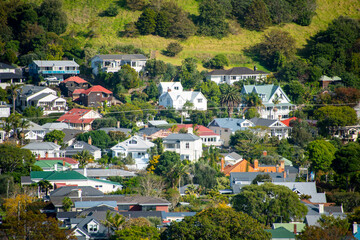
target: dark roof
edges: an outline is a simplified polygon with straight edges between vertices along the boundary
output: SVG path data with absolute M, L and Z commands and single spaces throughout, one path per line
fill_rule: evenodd
M 260 71 L 254 71 L 251 69 L 244 67 L 234 67 L 234 68 L 227 70 L 215 70 L 207 74 L 210 75 L 239 75 L 256 74 L 267 74 L 266 72 Z
M 1 80 L 12 79 L 20 79 L 24 78 L 22 74 L 18 73 L 0 73 L 0 78 Z
M 119 211 L 121 212 L 117 212 L 125 217 L 130 218 L 136 218 L 145 217 L 143 218 L 152 217 L 158 217 L 162 218 L 162 212 L 160 211 Z
M 50 197 L 66 197 L 64 196 L 73 197 L 77 197 L 78 195 L 78 191 L 76 190 L 81 189 L 82 191 L 82 196 L 104 196 L 104 193 L 97 189 L 89 186 L 63 186 L 51 192 L 50 193 Z
M 198 136 L 188 133 L 180 133 L 176 134 L 174 133 L 164 138 L 164 141 L 194 141 L 200 139 Z
M 248 119 L 252 122 L 257 126 L 266 126 L 268 127 L 277 121 L 276 119 L 268 119 L 253 117 L 255 118 Z
M 32 181 L 30 176 L 21 176 L 21 185 L 29 185 L 33 183 L 35 182 L 33 181 Z
M 11 69 L 15 69 L 17 68 L 11 65 L 0 62 L 0 69 L 7 69 L 7 68 Z
M 121 54 L 123 55 L 112 54 L 100 55 L 99 53 L 98 57 L 104 60 L 110 60 L 114 59 L 123 60 L 147 60 L 147 57 L 142 54 Z
M 63 142 L 65 142 L 65 143 L 69 141 L 74 138 L 75 138 L 76 135 L 85 132 L 81 130 L 71 129 L 62 129 L 61 131 L 65 133 L 65 137 L 63 138 Z
M 89 208 L 82 211 L 79 213 L 78 211 L 77 214 L 79 216 L 87 216 L 93 213 L 94 212 L 105 212 L 109 211 L 114 212 L 118 212 L 113 208 L 108 206 L 104 206 L 105 205 L 101 206 L 98 206 Z
M 90 153 L 95 151 L 99 151 L 101 149 L 93 145 L 91 145 L 83 141 L 77 141 L 72 144 L 73 145 L 68 146 L 65 150 L 66 151 L 66 155 L 74 155 L 84 150 L 88 150 Z M 77 148 L 73 147 L 77 144 L 82 145 L 82 148 Z
M 107 133 L 111 131 L 117 132 L 118 131 L 122 132 L 126 134 L 129 134 L 131 131 L 131 129 L 127 128 L 119 128 L 113 127 L 110 127 L 106 128 L 101 128 L 97 130 L 102 130 L 106 132 Z
M 139 129 L 139 134 L 142 135 L 151 136 L 153 134 L 158 132 L 162 130 L 162 129 L 154 127 L 150 127 L 148 128 L 144 128 L 140 130 Z
M 68 219 L 73 218 L 77 216 L 78 212 L 57 212 L 56 217 L 59 219 Z

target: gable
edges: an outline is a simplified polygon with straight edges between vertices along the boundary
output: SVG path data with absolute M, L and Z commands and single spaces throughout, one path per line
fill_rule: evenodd
M 269 126 L 270 127 L 287 127 L 285 124 L 280 121 L 276 120 L 278 121 L 275 121 L 274 123 Z

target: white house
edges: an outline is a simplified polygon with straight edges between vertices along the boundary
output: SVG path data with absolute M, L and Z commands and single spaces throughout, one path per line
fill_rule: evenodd
M 37 158 L 52 158 L 65 157 L 65 151 L 61 150 L 61 146 L 51 142 L 33 142 L 21 148 L 25 149 L 29 149 Z
M 37 76 L 41 75 L 44 77 L 55 77 L 59 80 L 63 80 L 67 76 L 72 76 L 80 74 L 80 72 L 79 65 L 73 60 L 35 60 L 30 64 L 29 65 L 29 72 L 30 76 Z
M 94 56 L 91 60 L 91 65 L 93 73 L 96 75 L 101 71 L 104 71 L 108 73 L 111 72 L 118 72 L 121 68 L 121 66 L 126 65 L 126 64 L 130 66 L 138 72 L 144 70 L 147 59 L 147 57 L 142 54 L 134 54 L 116 55 L 112 55 L 108 54 L 106 55 L 98 55 Z
M 56 91 L 46 87 L 37 86 L 29 85 L 24 85 L 19 91 L 18 99 L 16 103 L 22 110 L 29 106 L 33 106 L 42 108 L 45 115 L 52 113 L 60 113 L 64 112 L 67 108 L 65 99 L 57 96 L 57 92 Z
M 149 156 L 148 151 L 150 148 L 155 146 L 155 144 L 147 140 L 145 140 L 139 136 L 134 136 L 122 142 L 117 144 L 111 148 L 113 157 L 125 157 L 129 155 L 135 160 L 135 165 L 128 165 L 128 167 L 132 169 L 141 170 L 146 168 L 149 161 Z
M 279 120 L 275 119 L 268 119 L 256 118 L 256 117 L 249 120 L 250 121 L 256 126 L 264 127 L 268 128 L 268 130 L 264 129 L 260 129 L 260 130 L 259 134 L 263 136 L 266 134 L 272 137 L 276 137 L 280 139 L 287 138 L 289 137 L 289 134 L 292 128 L 288 126 Z M 254 132 L 257 129 L 253 129 Z
M 32 141 L 42 141 L 47 131 L 46 130 L 46 129 L 39 125 L 35 123 L 30 121 L 29 123 L 29 127 L 28 128 L 24 130 L 25 135 L 25 139 Z
M 173 92 L 182 92 L 183 90 L 183 88 L 181 82 L 160 82 L 158 89 L 159 89 L 159 95 L 163 95 L 162 94 L 170 91 Z
M 171 151 L 180 154 L 181 161 L 186 159 L 189 160 L 193 162 L 199 159 L 202 155 L 203 150 L 202 147 L 202 139 L 199 137 L 191 133 L 191 130 L 189 130 L 189 133 L 185 133 L 171 134 L 163 139 L 164 149 L 166 151 Z
M 168 108 L 173 108 L 177 110 L 184 110 L 184 105 L 187 101 L 193 104 L 192 110 L 196 110 L 207 111 L 207 100 L 204 95 L 200 92 L 194 91 L 179 91 L 173 92 L 169 91 L 171 92 L 166 92 L 161 95 L 159 99 L 159 105 Z
M 295 105 L 290 102 L 290 100 L 280 86 L 272 85 L 244 85 L 241 94 L 249 94 L 253 92 L 257 94 L 262 101 L 263 106 L 260 110 L 260 118 L 277 119 L 284 119 L 289 118 L 289 112 L 295 109 Z M 276 99 L 280 102 L 274 105 Z M 246 107 L 245 105 L 242 107 Z
M 218 84 L 221 84 L 226 83 L 230 85 L 231 85 L 235 82 L 239 81 L 250 80 L 259 81 L 266 78 L 266 77 L 270 74 L 265 72 L 256 70 L 256 67 L 254 67 L 254 70 L 244 67 L 234 67 L 234 68 L 227 70 L 215 70 L 209 73 L 206 77 L 209 80 L 213 81 Z
M 95 160 L 97 160 L 101 158 L 101 149 L 91 144 L 91 138 L 89 138 L 87 143 L 83 141 L 77 141 L 72 144 L 66 148 L 65 149 L 66 153 L 65 154 L 66 157 L 72 157 L 77 154 L 83 151 L 87 151 L 93 156 Z
M 3 101 L 0 101 L 0 118 L 6 118 L 10 116 L 10 105 Z

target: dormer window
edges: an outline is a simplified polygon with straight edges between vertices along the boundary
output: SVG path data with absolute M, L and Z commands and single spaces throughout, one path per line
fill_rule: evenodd
M 179 87 L 177 86 L 174 87 L 175 90 L 179 90 Z
M 83 144 L 77 142 L 77 143 L 74 144 L 74 148 L 79 149 L 83 148 Z
M 137 144 L 137 141 L 133 139 L 129 141 L 129 144 Z
M 91 233 L 96 233 L 98 232 L 99 228 L 98 224 L 97 224 L 93 222 L 91 223 L 89 223 L 88 226 L 88 232 Z

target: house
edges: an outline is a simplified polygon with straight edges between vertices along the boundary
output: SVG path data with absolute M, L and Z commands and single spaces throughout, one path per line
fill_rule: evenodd
M 333 204 L 329 204 L 323 203 L 315 204 L 305 200 L 302 200 L 302 202 L 308 209 L 307 215 L 305 217 L 305 221 L 303 222 L 309 226 L 319 226 L 318 220 L 320 219 L 322 215 L 330 216 L 334 216 L 335 218 L 340 217 L 341 219 L 345 219 L 346 217 L 346 213 L 344 213 L 343 208 L 342 206 L 333 206 Z
M 102 118 L 102 116 L 97 112 L 93 110 L 88 109 L 84 109 L 74 108 L 69 111 L 60 117 L 57 121 L 66 123 L 70 125 L 70 127 L 74 128 L 74 129 L 87 131 L 91 130 L 91 126 L 92 122 L 96 119 Z
M 199 159 L 202 155 L 203 150 L 202 147 L 202 142 L 201 138 L 195 135 L 191 132 L 190 128 L 188 133 L 171 134 L 163 139 L 164 150 L 167 151 L 171 151 L 180 154 L 180 159 L 183 160 L 189 160 L 193 162 Z
M 225 167 L 225 162 L 223 158 L 221 161 L 221 172 L 222 172 L 227 176 L 231 175 L 230 174 L 230 173 L 241 172 L 261 172 L 268 173 L 272 172 L 276 173 L 280 173 L 284 172 L 284 174 L 286 174 L 285 169 L 285 165 L 284 161 L 280 161 L 280 165 L 260 165 L 258 160 L 254 160 L 254 164 L 252 164 L 246 160 L 244 158 L 240 161 L 233 165 L 226 165 Z
M 30 121 L 29 124 L 28 128 L 24 129 L 24 137 L 26 140 L 30 140 L 30 142 L 42 141 L 47 132 L 46 129 L 39 125 L 35 123 Z M 19 130 L 21 130 L 20 128 Z
M 181 91 L 171 92 L 172 91 L 164 93 L 159 97 L 159 106 L 162 106 L 166 108 L 173 108 L 177 110 L 185 110 L 184 104 L 188 102 L 192 104 L 192 107 L 188 107 L 188 109 L 198 110 L 202 111 L 206 111 L 207 109 L 207 100 L 204 95 L 200 92 L 196 91 Z
M 300 234 L 305 228 L 306 226 L 306 224 L 302 222 L 291 222 L 289 223 L 273 223 L 272 229 L 283 228 L 284 228 L 289 231 L 294 233 L 296 235 Z
M 72 157 L 77 154 L 83 151 L 88 151 L 94 158 L 94 160 L 97 160 L 101 158 L 101 149 L 93 145 L 91 145 L 91 138 L 89 138 L 88 143 L 87 143 L 83 141 L 76 141 L 71 145 L 65 148 L 65 156 L 68 157 Z
M 60 170 L 65 171 L 62 169 L 65 165 L 66 170 L 70 168 L 71 169 L 78 169 L 79 167 L 79 162 L 76 160 L 72 158 L 64 157 L 58 157 L 52 158 L 48 157 L 46 158 L 37 158 L 36 161 L 39 162 L 55 161 L 58 163 L 57 170 L 62 171 Z M 49 164 L 45 164 L 49 166 L 54 166 L 54 169 L 53 169 L 49 171 L 54 171 L 55 169 L 55 164 L 53 164 L 52 162 Z M 68 166 L 69 168 L 66 167 Z
M 292 232 L 283 227 L 278 227 L 280 228 L 272 229 L 265 229 L 265 231 L 271 234 L 271 240 L 296 240 L 295 234 Z
M 60 113 L 64 112 L 67 108 L 67 104 L 65 99 L 57 96 L 57 92 L 56 91 L 46 87 L 29 85 L 23 85 L 18 91 L 18 95 L 17 100 L 15 104 L 23 110 L 29 106 L 33 106 L 42 108 L 45 115 L 52 113 Z
M 6 103 L 7 102 L 1 101 L 0 102 L 0 118 L 6 118 L 10 116 L 10 111 L 11 105 Z
M 261 136 L 265 136 L 266 134 L 271 137 L 276 137 L 280 139 L 287 138 L 288 138 L 291 130 L 291 127 L 286 126 L 286 125 L 279 120 L 273 119 L 268 119 L 258 118 L 254 117 L 256 118 L 249 119 L 255 126 L 266 127 L 265 129 L 253 129 L 253 131 L 258 131 Z
M 349 126 L 337 127 L 333 136 L 340 139 L 344 142 L 356 142 L 359 136 L 360 130 L 360 125 L 356 125 L 352 126 Z
M 330 77 L 324 75 L 320 77 L 319 82 L 323 83 L 322 84 L 322 88 L 329 88 L 327 87 L 331 84 L 334 84 L 340 82 L 341 82 L 342 79 L 339 77 L 338 76 Z
M 55 77 L 59 80 L 61 80 L 66 79 L 66 77 L 72 76 L 80 74 L 80 71 L 79 66 L 73 59 L 72 61 L 66 60 L 35 60 L 30 64 L 29 65 L 29 75 L 34 77 L 43 76 L 44 78 L 49 77 Z
M 220 135 L 215 133 L 214 131 L 208 128 L 201 125 L 196 125 L 194 129 L 193 127 L 195 126 L 192 124 L 177 124 L 174 133 L 178 133 L 181 129 L 185 129 L 187 133 L 190 128 L 191 128 L 194 133 L 201 138 L 202 142 L 203 145 L 208 146 L 220 146 L 222 145 L 222 141 L 220 139 Z M 169 127 L 168 132 L 171 132 L 171 128 L 170 129 Z
M 65 157 L 65 151 L 61 150 L 61 146 L 58 145 L 52 142 L 32 142 L 21 148 L 23 149 L 27 149 L 31 151 L 37 158 L 52 158 Z
M 281 121 L 282 123 L 289 127 L 290 127 L 291 120 L 292 121 L 297 121 L 295 120 L 302 121 L 296 117 L 292 117 Z
M 225 162 L 225 166 L 228 165 L 233 165 L 242 160 L 243 158 L 243 157 L 235 152 L 230 152 L 232 153 L 224 153 L 220 154 L 222 155 Z
M 73 93 L 76 89 L 83 89 L 85 90 L 89 88 L 90 86 L 90 84 L 85 80 L 77 76 L 73 76 L 73 77 L 68 78 L 61 82 L 59 86 L 62 92 L 65 96 L 72 97 Z
M 65 129 L 72 129 L 69 125 L 69 124 L 61 122 L 49 122 L 51 123 L 46 123 L 41 126 L 44 129 L 48 132 L 50 132 L 54 130 L 57 130 L 61 131 Z
M 98 107 L 103 106 L 103 103 L 106 102 L 108 106 L 112 104 L 114 99 L 113 97 L 113 93 L 109 90 L 99 85 L 94 85 L 96 86 L 93 86 L 88 89 L 75 89 L 73 93 L 72 92 L 73 100 L 75 100 L 80 104 L 84 105 L 88 107 Z
M 163 93 L 170 92 L 183 92 L 183 87 L 181 83 L 182 82 L 160 82 L 158 87 L 159 93 L 159 95 L 162 95 Z
M 71 169 L 72 169 L 72 165 L 66 162 L 67 161 L 57 160 L 44 160 L 42 161 L 36 161 L 34 165 L 38 166 L 39 167 L 44 171 L 65 171 Z
M 171 131 L 167 130 L 168 129 L 163 129 L 155 127 L 147 127 L 149 128 L 144 128 L 140 129 L 138 133 L 137 133 L 139 136 L 144 138 L 150 141 L 152 141 L 158 138 L 164 138 L 171 134 Z
M 38 182 L 42 180 L 46 180 L 50 182 L 54 187 L 54 189 L 59 188 L 65 186 L 89 186 L 98 189 L 104 193 L 108 193 L 122 189 L 122 185 L 116 182 L 107 181 L 93 178 L 89 178 L 77 172 L 73 171 L 50 171 L 44 172 L 36 171 L 30 172 L 31 181 Z
M 76 140 L 77 135 L 78 135 L 84 132 L 85 131 L 80 130 L 70 129 L 62 129 L 64 130 L 60 130 L 65 133 L 65 137 L 63 139 L 63 144 L 68 146 L 73 145 L 73 144 Z
M 295 105 L 291 104 L 290 100 L 280 86 L 272 85 L 244 85 L 242 89 L 241 94 L 245 94 L 256 93 L 262 101 L 263 106 L 260 109 L 259 113 L 261 118 L 274 119 L 284 119 L 289 118 L 289 112 L 295 109 Z M 276 99 L 280 103 L 273 104 Z M 242 107 L 247 107 L 246 104 L 243 104 Z
M 250 80 L 257 81 L 257 82 L 266 79 L 269 75 L 270 74 L 262 71 L 257 71 L 256 67 L 254 67 L 254 70 L 244 67 L 234 67 L 234 68 L 227 70 L 215 70 L 209 73 L 206 77 L 209 80 L 213 81 L 218 84 L 221 84 L 226 83 L 230 85 L 231 85 L 238 81 Z
M 208 128 L 212 130 L 215 133 L 220 135 L 220 138 L 223 142 L 225 146 L 229 145 L 230 138 L 232 134 L 239 130 L 245 130 L 249 128 L 250 127 L 255 127 L 254 123 L 246 119 L 225 118 L 216 118 L 210 122 L 208 126 Z
M 22 83 L 24 79 L 23 74 L 21 69 L 17 68 L 7 64 L 3 63 L 0 62 L 0 87 L 4 89 L 12 83 L 18 82 L 16 83 Z
M 94 74 L 96 75 L 101 71 L 108 72 L 106 73 L 113 72 L 117 72 L 122 68 L 120 67 L 124 65 L 128 65 L 130 66 L 138 72 L 142 71 L 144 70 L 147 59 L 147 57 L 142 54 L 134 54 L 116 55 L 112 55 L 109 54 L 105 55 L 98 55 L 94 56 L 91 60 L 91 67 Z
M 150 148 L 155 146 L 155 144 L 138 136 L 134 136 L 122 142 L 117 144 L 111 148 L 113 158 L 114 157 L 119 157 L 123 158 L 129 156 L 129 155 L 135 160 L 135 164 L 133 165 L 129 165 L 129 168 L 139 170 L 145 169 L 147 166 L 149 159 L 149 155 L 148 151 Z
M 148 121 L 148 127 L 157 127 L 166 125 L 170 124 L 165 120 L 150 120 L 152 121 Z

